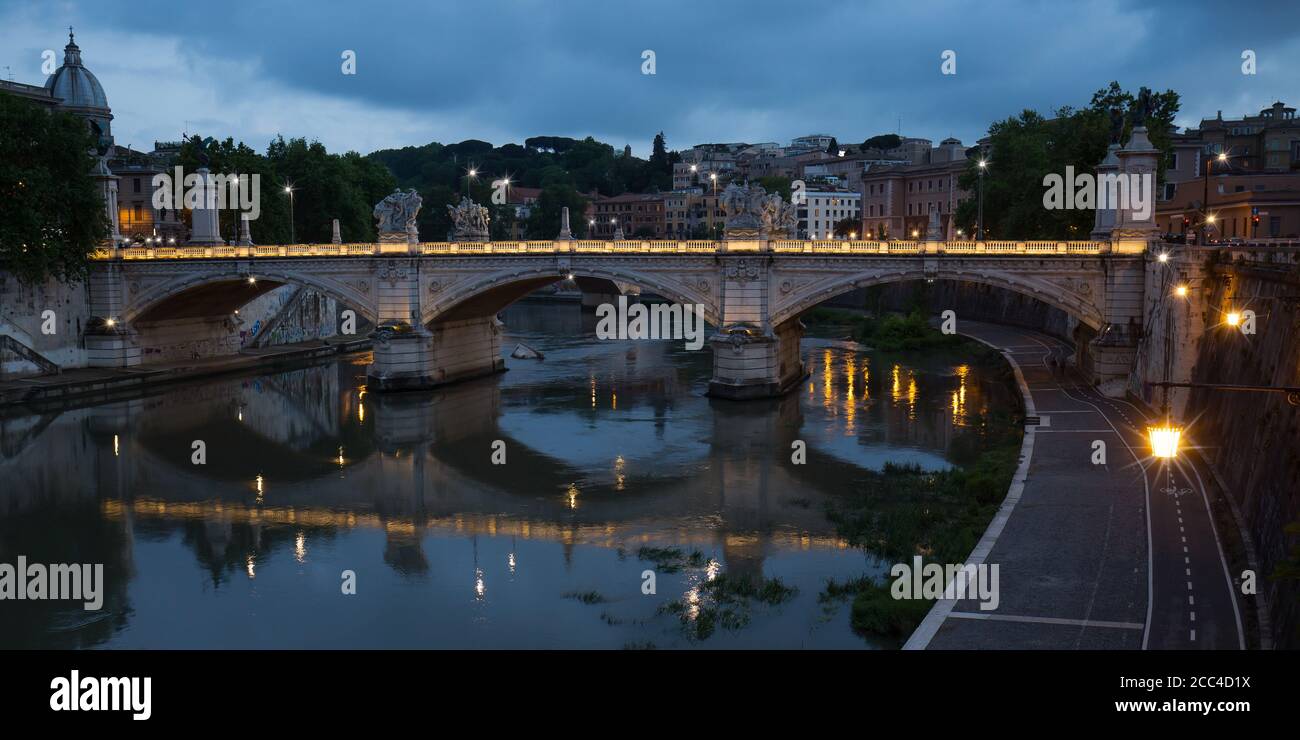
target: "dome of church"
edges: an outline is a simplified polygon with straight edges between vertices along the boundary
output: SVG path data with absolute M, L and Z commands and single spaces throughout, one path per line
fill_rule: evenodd
M 95 76 L 83 66 L 79 48 L 69 33 L 69 42 L 65 48 L 65 57 L 63 65 L 46 81 L 45 88 L 54 96 L 62 100 L 61 106 L 66 108 L 81 109 L 100 109 L 106 113 L 109 108 L 103 88 Z

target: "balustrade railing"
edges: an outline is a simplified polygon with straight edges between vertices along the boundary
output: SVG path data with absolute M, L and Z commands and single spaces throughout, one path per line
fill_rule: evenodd
M 403 244 L 382 243 L 206 246 L 159 246 L 97 247 L 90 256 L 94 260 L 145 260 L 263 258 L 353 257 L 412 253 L 428 255 L 543 254 L 566 253 L 617 255 L 639 253 L 664 254 L 748 252 L 766 252 L 776 254 L 845 254 L 849 255 L 974 254 L 1088 255 L 1108 252 L 1109 243 L 1100 241 L 970 241 L 930 242 L 911 240 L 874 241 L 844 240 L 787 240 L 733 242 L 704 240 L 679 241 L 667 240 L 630 240 L 508 241 L 486 242 L 423 242 L 409 249 Z M 1205 248 L 1233 249 L 1235 254 L 1243 250 L 1268 249 L 1274 251 L 1287 248 L 1271 244 Z

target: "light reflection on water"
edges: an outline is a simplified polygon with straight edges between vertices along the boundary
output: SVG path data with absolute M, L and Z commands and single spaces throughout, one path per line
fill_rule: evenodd
M 603 342 L 593 339 L 594 319 L 574 306 L 527 303 L 507 310 L 504 354 L 520 340 L 545 353 L 544 361 L 507 360 L 509 373 L 425 393 L 378 395 L 364 389 L 364 357 L 255 377 L 218 379 L 97 406 L 4 420 L 0 474 L 9 483 L 0 495 L 0 562 L 104 562 L 108 584 L 104 612 L 89 617 L 64 603 L 0 603 L 0 646 L 224 647 L 674 647 L 870 647 L 849 629 L 846 605 L 827 610 L 816 598 L 828 578 L 844 580 L 884 568 L 840 540 L 825 511 L 864 473 L 893 460 L 941 470 L 953 433 L 997 403 L 1005 389 L 964 364 L 881 356 L 846 341 L 806 339 L 807 391 L 771 401 L 736 403 L 705 398 L 712 356 L 669 342 Z M 800 592 L 781 607 L 755 606 L 749 625 L 695 642 L 684 636 L 677 615 L 659 613 L 668 600 L 684 599 L 688 614 L 699 610 L 701 585 L 724 573 L 779 578 Z M 699 551 L 698 563 L 672 571 L 639 556 L 642 547 Z M 206 441 L 207 465 L 191 464 L 191 441 Z M 808 443 L 808 465 L 790 463 L 795 439 Z M 656 594 L 643 594 L 643 570 L 657 570 Z M 342 572 L 355 573 L 356 595 L 341 594 Z M 507 464 L 491 463 L 495 440 L 505 441 Z

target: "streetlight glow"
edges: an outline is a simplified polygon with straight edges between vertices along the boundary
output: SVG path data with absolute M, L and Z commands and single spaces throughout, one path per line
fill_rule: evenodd
M 1169 258 L 1168 253 L 1161 253 L 1157 255 L 1157 260 L 1162 263 L 1167 263 Z
M 1178 285 L 1175 289 L 1175 295 L 1178 297 L 1183 298 L 1187 297 L 1188 293 L 1188 287 L 1185 285 Z
M 1167 423 L 1164 427 L 1148 427 L 1148 434 L 1152 450 L 1152 455 L 1157 458 L 1170 459 L 1175 458 L 1178 454 L 1182 428 Z
M 1238 327 L 1241 321 L 1241 314 L 1236 311 L 1229 311 L 1226 315 L 1226 322 L 1229 326 Z

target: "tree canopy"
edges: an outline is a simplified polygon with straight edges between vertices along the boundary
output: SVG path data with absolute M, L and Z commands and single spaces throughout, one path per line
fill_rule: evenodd
M 260 216 L 249 224 L 253 242 L 262 244 L 287 243 L 292 236 L 300 243 L 328 243 L 332 236 L 332 219 L 339 219 L 342 239 L 346 242 L 365 242 L 377 239 L 372 212 L 374 204 L 394 189 L 396 180 L 383 166 L 355 152 L 331 155 L 321 143 L 298 138 L 272 140 L 264 156 L 229 137 L 220 142 L 195 136 L 182 143 L 178 164 L 188 172 L 198 168 L 200 150 L 208 156 L 208 168 L 215 173 L 259 175 Z M 238 228 L 238 211 L 232 207 L 221 212 L 221 233 L 234 235 Z M 293 230 L 289 224 L 291 209 L 288 195 L 283 189 L 293 187 Z
M 1148 93 L 1151 106 L 1144 120 L 1152 144 L 1162 152 L 1156 188 L 1162 180 L 1171 148 L 1171 136 L 1180 103 L 1177 92 L 1152 93 L 1143 87 L 1137 97 L 1123 90 L 1117 81 L 1096 92 L 1087 108 L 1060 107 L 1050 119 L 1031 109 L 990 125 L 988 163 L 983 179 L 984 221 L 986 239 L 1086 239 L 1093 227 L 1095 211 L 1084 209 L 1047 209 L 1043 207 L 1044 177 L 1053 173 L 1064 176 L 1068 165 L 1077 173 L 1093 173 L 1104 157 L 1111 140 L 1111 110 L 1119 110 L 1123 117 L 1122 141 L 1129 139 L 1138 114 L 1137 102 L 1143 91 Z M 979 174 L 976 158 L 972 158 L 958 182 L 971 196 L 957 208 L 957 224 L 973 235 L 977 219 Z
M 0 194 L 5 214 L 0 221 L 0 265 L 26 283 L 38 282 L 50 278 L 66 281 L 81 279 L 86 273 L 90 252 L 109 235 L 110 226 L 98 185 L 91 175 L 96 160 L 91 153 L 96 143 L 84 119 L 65 112 L 46 110 L 33 102 L 0 92 Z
M 514 207 L 493 203 L 493 182 L 509 178 L 510 186 L 542 189 L 524 230 L 530 238 L 551 239 L 559 232 L 560 208 L 569 206 L 574 236 L 586 234 L 584 212 L 590 195 L 609 196 L 630 192 L 647 193 L 672 190 L 672 165 L 680 160 L 680 154 L 669 150 L 662 131 L 653 138 L 651 159 L 639 159 L 591 137 L 580 139 L 552 136 L 527 137 L 522 146 L 511 143 L 497 146 L 475 139 L 453 144 L 437 143 L 376 151 L 364 158 L 389 169 L 401 188 L 416 188 L 424 200 L 417 222 L 423 239 L 445 239 L 452 228 L 446 205 L 453 205 L 466 195 L 491 210 L 493 237 L 506 238 L 515 219 Z
M 884 134 L 867 138 L 861 145 L 861 149 L 865 150 L 872 149 L 888 150 L 899 146 L 902 142 L 901 136 L 895 134 Z

